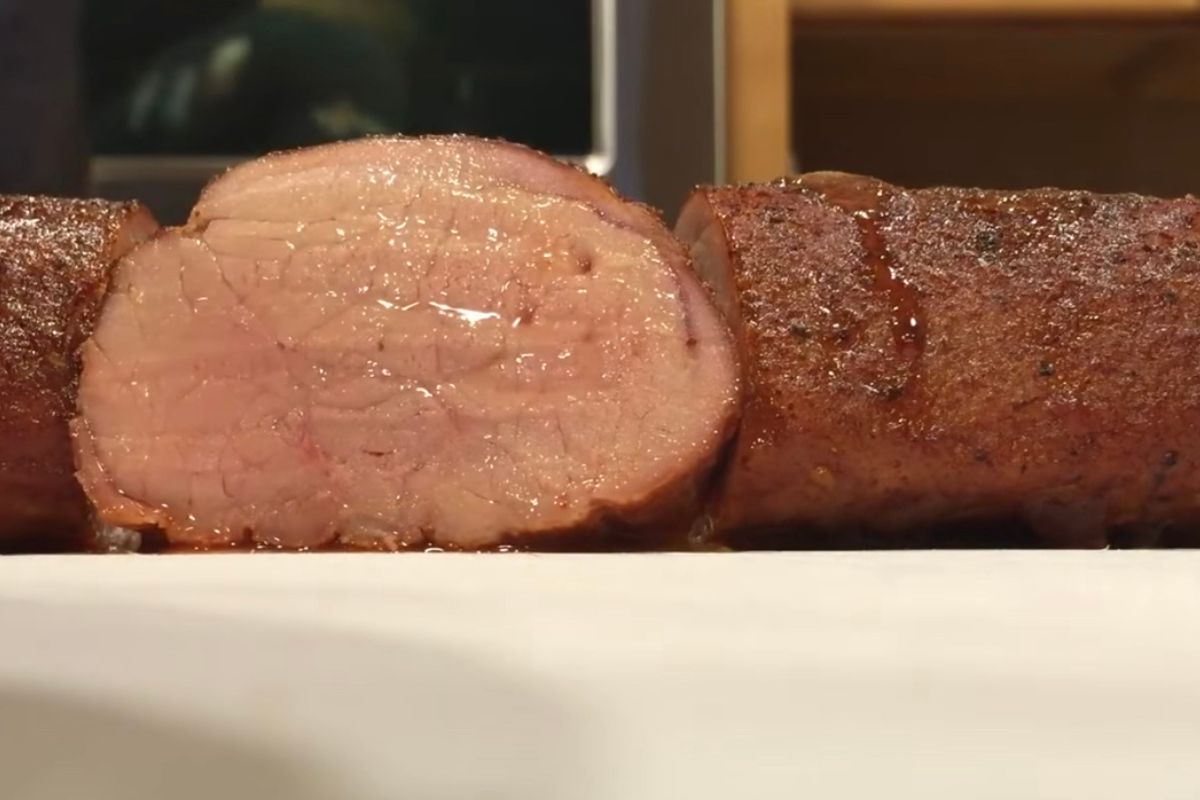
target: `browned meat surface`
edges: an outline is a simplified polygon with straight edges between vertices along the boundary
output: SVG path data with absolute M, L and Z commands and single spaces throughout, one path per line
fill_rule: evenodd
M 1087 546 L 1195 542 L 1200 524 L 1200 201 L 1048 190 L 1012 192 L 943 188 L 907 191 L 865 177 L 818 173 L 766 185 L 699 189 L 677 225 L 704 276 L 715 286 L 734 324 L 747 369 L 745 415 L 716 509 L 715 525 L 731 541 L 757 545 L 890 545 L 968 542 L 977 530 L 999 536 L 991 542 Z
M 733 339 L 688 266 L 686 252 L 652 213 L 622 200 L 596 178 L 521 147 L 460 137 L 370 139 L 275 155 L 235 168 L 206 188 L 186 227 L 164 233 L 120 262 L 96 335 L 85 346 L 77 434 L 81 478 L 102 519 L 114 525 L 159 528 L 178 546 L 376 547 L 584 546 L 608 534 L 629 546 L 649 546 L 688 521 L 697 486 L 732 428 L 738 394 Z
M 156 226 L 149 214 L 138 205 L 86 200 L 0 196 L 0 550 L 29 549 L 57 549 L 81 545 L 88 527 L 86 502 L 73 474 L 73 459 L 68 424 L 74 413 L 78 369 L 76 351 L 91 333 L 112 265 L 136 243 L 150 235 Z

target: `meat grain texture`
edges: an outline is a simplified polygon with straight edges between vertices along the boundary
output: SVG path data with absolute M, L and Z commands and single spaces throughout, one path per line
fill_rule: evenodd
M 1048 190 L 1010 192 L 940 188 L 908 191 L 868 178 L 836 173 L 816 173 L 769 184 L 699 189 L 689 201 L 677 227 L 736 330 L 746 374 L 746 409 L 713 516 L 724 540 L 751 546 L 888 546 L 942 544 L 1178 544 L 1200 541 L 1200 201 Z
M 74 414 L 78 371 L 77 349 L 92 332 L 113 264 L 157 228 L 151 216 L 139 204 L 37 197 L 0 196 L 0 550 L 56 550 L 86 546 L 91 530 L 85 498 L 75 478 L 69 423 Z
M 274 155 L 234 168 L 205 189 L 186 227 L 165 232 L 121 261 L 96 334 L 85 347 L 77 438 L 81 480 L 105 523 L 164 531 L 171 545 L 207 548 L 226 546 L 415 548 L 651 546 L 680 533 L 692 517 L 698 488 L 733 426 L 738 394 L 733 339 L 688 265 L 686 252 L 652 212 L 623 200 L 592 176 L 522 147 L 461 137 L 369 139 Z

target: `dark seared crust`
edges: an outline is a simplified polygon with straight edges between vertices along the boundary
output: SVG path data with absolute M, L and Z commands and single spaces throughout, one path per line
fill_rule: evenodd
M 1010 192 L 942 188 L 907 191 L 867 178 L 826 172 L 770 184 L 697 190 L 678 227 L 687 240 L 725 241 L 723 253 L 694 248 L 700 270 L 713 285 L 728 275 L 747 381 L 744 419 L 714 515 L 725 540 L 748 546 L 895 546 L 939 544 L 1100 546 L 1200 543 L 1200 200 L 1042 190 Z
M 74 412 L 78 369 L 76 351 L 92 331 L 114 262 L 156 227 L 150 215 L 138 204 L 36 197 L 0 196 L 0 550 L 59 549 L 80 546 L 87 530 L 87 505 L 75 478 L 68 423 Z

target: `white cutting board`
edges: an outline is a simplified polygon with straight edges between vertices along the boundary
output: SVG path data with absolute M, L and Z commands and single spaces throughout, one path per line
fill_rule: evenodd
M 278 555 L 17 557 L 0 559 L 0 796 L 7 800 L 262 800 L 633 798 L 854 798 L 858 800 L 1200 799 L 1200 552 L 912 552 L 882 553 L 631 555 Z

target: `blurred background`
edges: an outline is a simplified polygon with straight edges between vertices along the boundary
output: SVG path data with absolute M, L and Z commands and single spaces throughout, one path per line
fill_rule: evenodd
M 1193 166 L 1200 123 L 1200 0 L 337 0 L 0 0 L 0 191 L 142 197 L 168 222 L 182 219 L 203 182 L 230 163 L 270 150 L 377 133 L 467 132 L 525 142 L 603 173 L 624 192 L 673 212 L 690 186 L 699 182 L 760 180 L 796 170 L 835 169 L 864 172 L 912 186 L 942 183 L 1014 187 L 1046 185 L 1173 195 L 1200 190 Z

